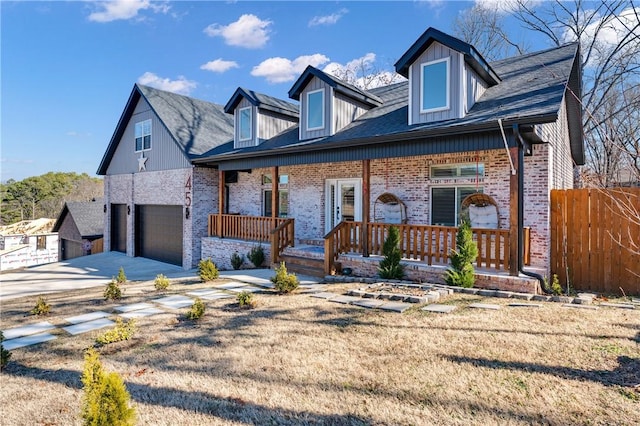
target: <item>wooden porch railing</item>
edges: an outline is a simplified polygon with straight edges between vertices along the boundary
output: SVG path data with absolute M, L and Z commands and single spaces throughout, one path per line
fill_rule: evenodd
M 420 225 L 395 225 L 379 223 L 369 223 L 367 235 L 369 251 L 370 255 L 382 255 L 382 249 L 389 227 L 394 226 L 398 228 L 400 236 L 400 248 L 404 259 L 422 261 L 430 265 L 434 263 L 448 264 L 451 250 L 455 248 L 456 227 Z M 471 229 L 478 248 L 479 254 L 476 260 L 476 266 L 499 270 L 508 270 L 511 261 L 509 248 L 510 244 L 509 230 L 493 229 Z M 325 236 L 325 273 L 330 274 L 334 268 L 335 261 L 341 253 L 362 253 L 362 243 L 361 238 L 362 222 L 341 222 Z M 529 229 L 526 227 L 524 234 L 524 258 L 525 264 L 529 264 Z
M 295 239 L 294 228 L 294 219 L 286 219 L 270 232 L 271 240 L 271 263 L 274 264 L 280 262 L 280 256 L 286 247 L 293 247 Z
M 293 219 L 279 218 L 256 216 L 231 215 L 227 214 L 220 215 L 213 214 L 208 216 L 208 235 L 221 238 L 231 238 L 251 241 L 264 242 L 271 242 L 271 234 L 272 230 L 289 221 L 293 221 Z

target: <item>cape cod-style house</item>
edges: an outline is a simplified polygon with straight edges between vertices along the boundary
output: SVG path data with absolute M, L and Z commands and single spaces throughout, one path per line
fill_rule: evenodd
M 585 163 L 582 133 L 580 49 L 577 43 L 488 63 L 473 46 L 430 27 L 395 63 L 396 70 L 406 81 L 365 91 L 309 66 L 290 88 L 287 101 L 239 87 L 223 106 L 135 84 L 97 173 L 105 176 L 105 248 L 178 264 L 190 269 L 202 258 L 211 257 L 220 267 L 230 268 L 230 256 L 235 252 L 242 254 L 261 243 L 272 263 L 285 260 L 290 268 L 331 274 L 348 267 L 355 275 L 374 276 L 386 231 L 392 225 L 400 228 L 407 278 L 441 282 L 461 214 L 469 216 L 479 248 L 477 283 L 481 286 L 537 291 L 541 277 L 550 273 L 550 190 L 573 188 L 575 166 Z

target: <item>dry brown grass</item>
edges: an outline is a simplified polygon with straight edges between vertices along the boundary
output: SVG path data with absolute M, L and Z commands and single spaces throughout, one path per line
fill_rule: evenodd
M 251 310 L 235 308 L 233 299 L 207 303 L 206 315 L 196 323 L 182 319 L 180 312 L 139 319 L 139 330 L 135 339 L 100 348 L 105 368 L 122 374 L 138 412 L 139 423 L 153 425 L 240 424 L 416 424 L 432 425 L 553 424 L 637 424 L 640 414 L 640 311 L 605 309 L 594 311 L 562 308 L 559 304 L 546 304 L 541 309 L 507 308 L 497 311 L 461 309 L 449 315 L 430 314 L 414 309 L 403 314 L 364 310 L 296 294 L 287 296 L 257 295 L 258 306 Z M 80 424 L 82 349 L 91 346 L 97 332 L 72 337 L 59 330 L 59 339 L 39 345 L 14 350 L 10 364 L 1 375 L 2 425 L 42 424 L 53 425 Z M 117 304 L 102 302 L 101 289 L 46 296 L 53 310 L 45 319 L 62 326 L 64 317 L 100 310 L 109 310 Z M 0 328 L 5 329 L 44 318 L 24 318 L 36 299 L 32 298 L 3 302 Z M 125 298 L 118 303 L 133 303 L 158 297 L 151 282 L 126 286 Z M 482 299 L 474 296 L 455 295 L 447 302 L 463 305 Z M 207 286 L 200 283 L 173 284 L 169 293 Z M 491 303 L 507 304 L 506 300 L 492 298 Z

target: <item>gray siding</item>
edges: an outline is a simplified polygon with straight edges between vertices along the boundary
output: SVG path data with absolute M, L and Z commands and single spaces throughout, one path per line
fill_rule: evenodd
M 333 123 L 334 133 L 339 131 L 351 123 L 369 109 L 369 108 L 351 99 L 340 94 L 336 93 L 334 97 L 334 106 Z
M 467 93 L 466 102 L 466 110 L 464 111 L 465 115 L 473 106 L 478 99 L 483 95 L 487 88 L 487 84 L 483 80 L 472 68 L 465 64 L 466 84 Z
M 242 148 L 255 146 L 257 145 L 256 140 L 257 140 L 256 135 L 257 122 L 256 115 L 256 108 L 244 97 L 238 104 L 234 112 L 234 148 Z M 247 107 L 251 107 L 251 139 L 243 141 L 240 141 L 240 137 L 239 133 L 240 129 L 240 118 L 239 110 Z
M 277 135 L 287 129 L 297 124 L 297 120 L 291 118 L 286 116 L 267 111 L 261 110 L 259 114 L 259 118 L 258 122 L 259 128 L 258 135 L 260 143 Z
M 410 66 L 410 94 L 411 104 L 410 111 L 412 124 L 423 123 L 459 118 L 462 116 L 460 102 L 461 96 L 460 53 L 439 43 L 435 42 Z M 446 57 L 450 57 L 449 78 L 450 83 L 449 100 L 450 108 L 447 110 L 421 114 L 420 111 L 420 85 L 421 64 Z
M 331 123 L 333 101 L 332 101 L 333 89 L 324 82 L 316 77 L 314 77 L 305 88 L 302 93 L 300 99 L 300 139 L 304 140 L 328 136 L 332 135 Z M 306 101 L 307 93 L 324 88 L 324 104 L 325 102 L 324 121 L 325 127 L 322 129 L 311 131 L 307 131 L 307 108 Z
M 125 174 L 138 172 L 138 159 L 141 154 L 135 152 L 135 123 L 150 119 L 152 120 L 151 141 L 151 149 L 144 152 L 144 157 L 148 158 L 145 164 L 147 171 L 157 171 L 190 167 L 189 161 L 171 135 L 144 99 L 140 98 L 133 114 L 127 125 L 122 137 L 118 142 L 117 147 L 107 169 L 107 175 Z

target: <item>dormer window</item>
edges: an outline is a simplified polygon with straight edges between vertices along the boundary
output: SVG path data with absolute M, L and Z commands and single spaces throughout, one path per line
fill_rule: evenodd
M 243 141 L 250 140 L 252 137 L 251 108 L 252 107 L 247 107 L 238 109 L 239 119 L 239 140 Z
M 324 129 L 325 125 L 324 120 L 325 113 L 324 108 L 324 89 L 318 90 L 307 92 L 307 130 L 313 130 Z
M 139 152 L 151 149 L 151 119 L 136 123 L 135 124 L 135 152 Z
M 420 75 L 421 81 L 421 91 L 420 112 L 425 113 L 446 110 L 450 109 L 450 101 L 449 97 L 450 89 L 450 75 L 449 71 L 450 65 L 450 58 L 448 57 L 443 59 L 427 62 L 421 65 L 421 71 Z

